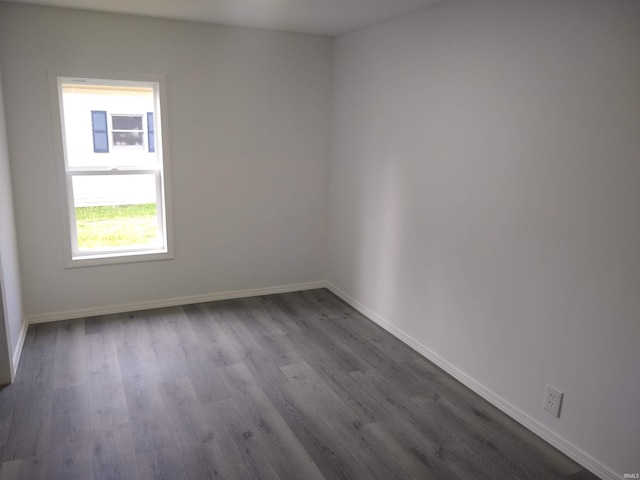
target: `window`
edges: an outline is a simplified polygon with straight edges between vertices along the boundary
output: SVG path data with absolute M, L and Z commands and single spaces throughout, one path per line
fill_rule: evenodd
M 62 159 L 60 169 L 65 191 L 65 210 L 68 221 L 68 266 L 75 266 L 170 258 L 165 163 L 162 149 L 160 81 L 100 79 L 82 77 L 56 76 L 56 84 L 60 110 Z
M 142 115 L 112 115 L 112 135 L 114 147 L 143 147 L 143 128 Z

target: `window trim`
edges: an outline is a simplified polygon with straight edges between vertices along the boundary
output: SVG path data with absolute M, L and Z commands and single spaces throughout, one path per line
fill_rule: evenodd
M 54 128 L 55 169 L 58 177 L 61 231 L 64 267 L 68 268 L 174 259 L 174 241 L 171 202 L 170 170 L 167 128 L 168 123 L 167 90 L 165 75 L 132 74 L 60 70 L 49 70 L 49 77 L 52 117 Z M 118 248 L 108 252 L 78 252 L 75 218 L 75 210 L 70 182 L 74 176 L 104 174 L 104 169 L 100 168 L 91 169 L 86 167 L 78 168 L 68 167 L 65 152 L 65 135 L 63 119 L 63 107 L 61 91 L 61 81 L 78 79 L 78 84 L 88 80 L 107 85 L 129 85 L 133 82 L 142 82 L 155 85 L 155 104 L 154 111 L 161 113 L 154 116 L 155 153 L 158 157 L 157 168 L 122 167 L 109 173 L 115 175 L 120 174 L 153 173 L 156 177 L 157 208 L 163 209 L 158 216 L 158 226 L 164 233 L 164 244 L 163 248 L 153 247 Z M 143 135 L 146 114 L 143 112 Z M 158 145 L 158 132 L 161 140 Z

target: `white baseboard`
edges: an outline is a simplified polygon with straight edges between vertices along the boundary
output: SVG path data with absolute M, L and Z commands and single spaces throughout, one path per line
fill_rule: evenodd
M 222 300 L 292 292 L 326 287 L 326 281 L 313 282 L 261 288 L 213 293 L 209 294 L 161 299 L 148 301 L 71 310 L 32 315 L 27 317 L 27 324 L 33 324 L 95 316 L 130 312 L 151 309 L 177 306 Z
M 327 283 L 326 288 L 390 333 L 408 345 L 473 391 L 573 460 L 603 480 L 618 480 L 622 478 L 621 474 L 617 473 L 565 439 L 557 434 L 466 374 L 391 322 L 376 313 L 331 283 Z

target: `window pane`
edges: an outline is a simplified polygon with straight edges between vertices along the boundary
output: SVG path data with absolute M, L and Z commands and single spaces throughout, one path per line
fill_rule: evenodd
M 70 168 L 137 166 L 147 168 L 160 162 L 159 153 L 146 148 L 146 136 L 145 117 L 150 111 L 157 116 L 154 89 L 148 86 L 125 85 L 121 86 L 105 85 L 88 82 L 80 84 L 69 82 L 61 84 L 65 141 L 64 145 L 67 164 Z
M 129 247 L 162 246 L 162 235 L 158 228 L 156 198 L 156 177 L 152 174 L 133 174 L 131 175 L 73 175 L 72 180 L 78 250 L 83 251 L 98 249 L 105 250 Z
M 140 115 L 135 116 L 129 115 L 112 115 L 112 126 L 114 130 L 142 130 L 142 116 Z
M 143 132 L 117 132 L 113 131 L 113 142 L 114 146 L 143 146 Z

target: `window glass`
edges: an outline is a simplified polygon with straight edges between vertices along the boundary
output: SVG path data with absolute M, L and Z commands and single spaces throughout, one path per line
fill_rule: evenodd
M 113 131 L 113 146 L 143 146 L 143 132 L 119 132 Z
M 74 168 L 103 167 L 125 167 L 137 165 L 151 165 L 160 161 L 154 146 L 150 150 L 145 139 L 148 135 L 145 116 L 156 109 L 154 88 L 135 85 L 101 85 L 95 82 L 79 84 L 68 82 L 61 85 L 64 111 L 65 151 L 67 165 Z
M 136 130 L 141 131 L 143 130 L 142 123 L 142 115 L 112 115 L 112 126 L 114 130 Z
M 158 228 L 157 215 L 155 175 L 149 174 L 136 174 L 132 175 L 77 175 L 72 178 L 74 201 L 74 209 L 78 251 L 92 251 L 96 249 L 138 246 L 148 246 L 161 244 L 160 232 Z

